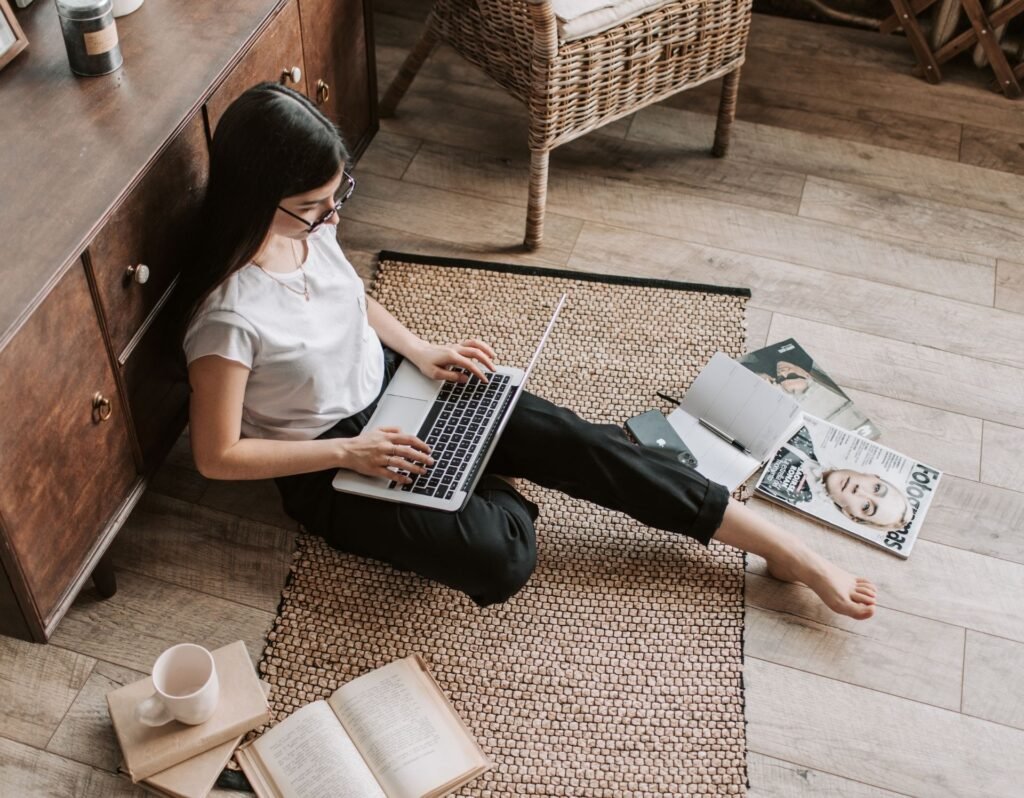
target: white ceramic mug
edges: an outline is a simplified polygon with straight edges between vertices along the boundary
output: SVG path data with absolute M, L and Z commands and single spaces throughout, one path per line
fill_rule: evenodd
M 211 717 L 216 710 L 219 697 L 219 683 L 212 654 L 201 646 L 189 643 L 174 645 L 162 653 L 154 664 L 152 675 L 155 693 L 137 706 L 135 714 L 138 720 L 148 726 L 161 726 L 174 719 L 193 726 L 202 723 Z

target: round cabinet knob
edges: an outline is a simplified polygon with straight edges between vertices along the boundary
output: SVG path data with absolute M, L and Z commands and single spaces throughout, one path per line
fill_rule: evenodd
M 319 106 L 325 103 L 330 99 L 330 87 L 326 82 L 319 78 L 316 85 L 316 102 Z
M 297 66 L 292 66 L 294 67 L 282 71 L 281 78 L 281 82 L 284 83 L 290 80 L 293 83 L 298 84 L 302 78 L 302 70 Z
M 149 280 L 150 272 L 148 266 L 140 263 L 140 264 L 129 266 L 126 271 L 128 279 L 140 284 L 144 284 Z
M 92 399 L 92 409 L 94 422 L 99 421 L 105 421 L 110 418 L 112 411 L 112 405 L 110 399 L 103 396 L 101 392 L 96 392 Z

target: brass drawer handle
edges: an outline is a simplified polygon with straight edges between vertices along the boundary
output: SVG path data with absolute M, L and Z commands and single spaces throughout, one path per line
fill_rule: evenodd
M 109 398 L 104 397 L 101 392 L 96 392 L 92 399 L 93 416 L 94 422 L 99 421 L 105 421 L 109 419 L 112 413 L 112 404 Z
M 127 267 L 126 274 L 129 281 L 133 280 L 139 284 L 144 284 L 149 280 L 150 272 L 149 267 L 142 263 Z
M 328 84 L 321 79 L 318 79 L 316 86 L 316 102 L 319 106 L 325 103 L 330 99 L 330 88 Z
M 292 68 L 283 70 L 281 74 L 281 83 L 286 83 L 289 79 L 293 83 L 298 84 L 302 78 L 302 70 L 297 66 L 293 66 Z

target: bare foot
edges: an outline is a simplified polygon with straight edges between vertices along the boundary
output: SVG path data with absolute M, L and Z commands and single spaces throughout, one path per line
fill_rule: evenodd
M 796 562 L 786 563 L 775 561 L 768 563 L 768 574 L 783 581 L 803 583 L 815 592 L 829 608 L 835 612 L 860 620 L 868 619 L 873 615 L 877 592 L 873 583 L 864 578 L 854 576 L 817 555 L 812 555 L 807 563 Z

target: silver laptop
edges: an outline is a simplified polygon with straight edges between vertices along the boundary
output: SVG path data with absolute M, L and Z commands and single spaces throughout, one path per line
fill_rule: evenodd
M 473 376 L 465 383 L 428 379 L 408 360 L 402 361 L 367 424 L 368 429 L 392 425 L 407 433 L 412 433 L 428 444 L 434 463 L 425 474 L 408 474 L 414 481 L 408 485 L 384 478 L 370 477 L 340 468 L 333 479 L 333 487 L 339 491 L 448 511 L 457 511 L 468 501 L 548 339 L 566 299 L 563 294 L 525 371 L 500 365 L 494 373 L 486 372 L 488 384 Z

